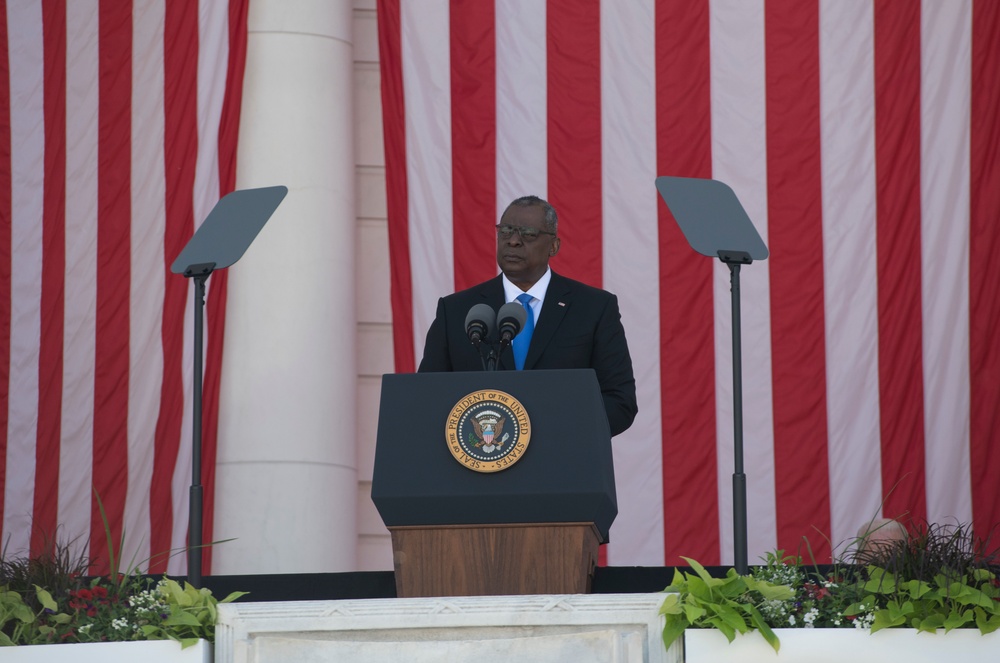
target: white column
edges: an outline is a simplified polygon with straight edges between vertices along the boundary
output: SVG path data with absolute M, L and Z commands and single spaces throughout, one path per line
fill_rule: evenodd
M 237 189 L 285 184 L 289 193 L 240 262 L 230 269 L 220 409 L 214 539 L 237 538 L 215 547 L 212 574 L 239 574 L 350 571 L 356 569 L 356 358 L 354 156 L 352 125 L 352 9 L 350 0 L 255 0 L 250 3 L 248 45 L 239 142 Z

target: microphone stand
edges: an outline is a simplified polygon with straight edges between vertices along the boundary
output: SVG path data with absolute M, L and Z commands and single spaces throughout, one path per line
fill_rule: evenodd
M 480 357 L 482 367 L 484 371 L 492 371 L 496 369 L 497 357 L 493 344 L 489 342 L 487 336 L 476 330 L 469 329 L 467 332 L 470 338 L 470 342 L 474 345 Z M 484 352 L 484 347 L 488 349 L 488 353 Z
M 476 342 L 475 344 L 479 353 L 483 370 L 486 371 L 493 370 L 490 366 L 494 356 L 492 345 L 488 343 Z M 489 351 L 488 353 L 484 352 L 484 345 Z

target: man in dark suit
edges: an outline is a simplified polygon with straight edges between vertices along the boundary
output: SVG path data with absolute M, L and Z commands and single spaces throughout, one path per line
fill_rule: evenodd
M 612 436 L 621 433 L 631 425 L 637 412 L 635 384 L 630 357 L 616 297 L 610 293 L 558 275 L 549 269 L 548 262 L 560 249 L 556 211 L 547 202 L 535 196 L 526 196 L 513 201 L 504 212 L 497 227 L 497 262 L 503 274 L 484 283 L 439 299 L 435 318 L 427 334 L 420 372 L 482 370 L 482 357 L 466 335 L 465 318 L 474 305 L 484 303 L 497 310 L 506 302 L 521 300 L 528 312 L 525 330 L 515 339 L 512 351 L 505 351 L 499 359 L 498 369 L 549 369 L 594 368 L 599 382 Z M 519 340 L 532 327 L 529 347 L 518 348 Z

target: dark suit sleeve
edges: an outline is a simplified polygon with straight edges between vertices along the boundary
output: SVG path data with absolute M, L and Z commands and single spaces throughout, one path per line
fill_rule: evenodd
M 447 331 L 447 316 L 445 303 L 443 298 L 439 299 L 435 318 L 428 331 L 425 342 L 423 357 L 419 365 L 418 372 L 445 372 L 453 370 L 450 358 Z
M 631 360 L 618 305 L 617 297 L 611 294 L 601 314 L 597 329 L 591 362 L 600 384 L 612 436 L 620 434 L 630 427 L 637 413 L 636 389 Z

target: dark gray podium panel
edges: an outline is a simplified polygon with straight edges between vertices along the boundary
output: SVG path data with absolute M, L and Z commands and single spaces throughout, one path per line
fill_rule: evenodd
M 590 369 L 394 374 L 383 375 L 372 498 L 385 524 L 390 527 L 423 525 L 594 522 L 604 541 L 617 512 L 617 506 L 610 432 L 595 372 Z M 532 431 L 528 447 L 519 462 L 500 472 L 482 473 L 466 468 L 451 455 L 446 440 L 447 415 L 464 396 L 479 390 L 505 391 L 521 402 L 530 417 Z

